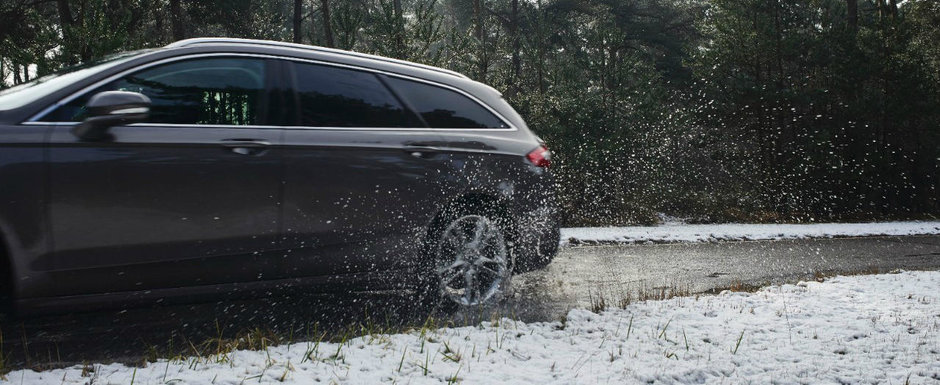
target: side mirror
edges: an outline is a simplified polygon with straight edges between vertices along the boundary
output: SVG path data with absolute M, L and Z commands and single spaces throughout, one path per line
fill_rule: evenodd
M 123 91 L 106 91 L 94 95 L 86 105 L 88 117 L 72 129 L 72 133 L 81 140 L 88 141 L 98 141 L 110 138 L 109 128 L 118 125 L 145 121 L 149 116 L 151 101 L 148 97 L 140 93 Z

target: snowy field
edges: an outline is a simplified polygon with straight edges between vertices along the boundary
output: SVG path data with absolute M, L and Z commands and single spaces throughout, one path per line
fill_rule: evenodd
M 223 384 L 281 383 L 292 384 L 373 384 L 380 383 L 419 384 L 463 383 L 474 384 L 629 384 L 633 383 L 668 384 L 703 383 L 846 384 L 936 384 L 940 377 L 940 272 L 908 272 L 893 274 L 834 278 L 822 283 L 812 282 L 770 287 L 755 293 L 726 292 L 719 295 L 644 302 L 599 314 L 573 309 L 564 321 L 528 324 L 506 320 L 478 326 L 415 331 L 406 334 L 365 336 L 342 343 L 299 343 L 268 348 L 264 351 L 235 351 L 223 355 L 157 362 L 138 369 L 117 364 L 95 365 L 93 373 L 78 367 L 40 372 L 25 370 L 8 373 L 7 382 L 18 384 Z
M 564 228 L 561 233 L 562 244 L 593 243 L 647 243 L 702 242 L 740 240 L 762 240 L 872 236 L 895 236 L 940 234 L 940 221 L 912 221 L 907 222 L 857 223 L 793 224 L 706 224 L 698 225 L 675 223 L 669 223 L 659 226 L 613 227 Z

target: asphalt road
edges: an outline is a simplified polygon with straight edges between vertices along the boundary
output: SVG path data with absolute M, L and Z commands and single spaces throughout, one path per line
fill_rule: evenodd
M 589 307 L 600 298 L 615 305 L 628 296 L 634 300 L 642 293 L 649 295 L 674 290 L 680 293 L 702 293 L 734 287 L 744 288 L 812 279 L 820 275 L 889 272 L 896 269 L 919 270 L 940 270 L 940 236 L 913 236 L 909 237 L 877 237 L 830 239 L 661 244 L 647 245 L 565 247 L 546 269 L 519 276 L 514 285 L 517 291 L 510 303 L 517 309 L 515 315 L 524 320 L 541 320 L 549 316 L 559 317 L 568 309 L 575 307 Z
M 896 269 L 923 270 L 940 270 L 940 236 L 919 236 L 808 240 L 756 241 L 714 243 L 568 247 L 562 249 L 553 263 L 544 269 L 515 277 L 511 296 L 500 307 L 446 313 L 414 308 L 407 293 L 361 293 L 346 295 L 273 296 L 269 298 L 42 317 L 22 320 L 0 317 L 1 340 L 0 361 L 6 368 L 44 368 L 88 362 L 140 362 L 149 357 L 211 351 L 214 339 L 236 337 L 252 330 L 265 330 L 274 343 L 308 339 L 325 334 L 329 339 L 359 333 L 364 328 L 393 330 L 422 324 L 431 315 L 441 323 L 464 325 L 499 316 L 507 316 L 529 322 L 558 320 L 573 307 L 591 307 L 602 299 L 609 305 L 617 305 L 625 299 L 666 294 L 674 290 L 679 293 L 701 293 L 728 287 L 748 287 L 810 279 L 819 274 L 889 272 Z

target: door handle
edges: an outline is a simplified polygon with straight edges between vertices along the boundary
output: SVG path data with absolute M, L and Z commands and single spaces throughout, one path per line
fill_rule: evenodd
M 260 155 L 267 151 L 267 149 L 270 145 L 270 142 L 262 139 L 238 138 L 232 139 L 225 139 L 220 142 L 221 146 L 230 150 L 231 152 L 242 155 Z
M 408 146 L 404 146 L 403 150 L 407 152 L 411 155 L 418 158 L 426 159 L 432 157 L 436 154 L 441 151 L 440 149 L 432 146 L 414 145 L 410 145 Z
M 221 141 L 221 145 L 225 147 L 265 147 L 270 146 L 270 142 L 262 139 L 237 138 L 235 139 L 225 139 Z

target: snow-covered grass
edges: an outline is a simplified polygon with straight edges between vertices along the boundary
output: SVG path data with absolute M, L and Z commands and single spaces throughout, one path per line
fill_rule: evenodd
M 740 240 L 763 240 L 873 236 L 896 236 L 940 234 L 940 221 L 913 221 L 907 222 L 855 223 L 785 224 L 717 224 L 699 225 L 675 223 L 669 223 L 659 226 L 564 228 L 561 233 L 562 244 L 633 243 L 647 243 L 702 242 Z
M 713 296 L 687 297 L 635 303 L 624 308 L 596 314 L 585 310 L 572 310 L 563 321 L 527 324 L 504 319 L 472 327 L 420 329 L 408 333 L 367 335 L 340 343 L 314 342 L 268 347 L 260 351 L 235 351 L 202 357 L 162 360 L 137 368 L 116 364 L 81 366 L 42 372 L 24 370 L 8 373 L 7 381 L 17 384 L 232 384 L 273 383 L 306 384 L 328 383 L 359 384 L 392 383 L 544 384 L 599 383 L 774 383 L 783 384 L 850 383 L 923 384 L 940 380 L 940 272 L 906 272 L 898 274 L 843 277 L 766 288 L 753 293 L 726 292 Z

